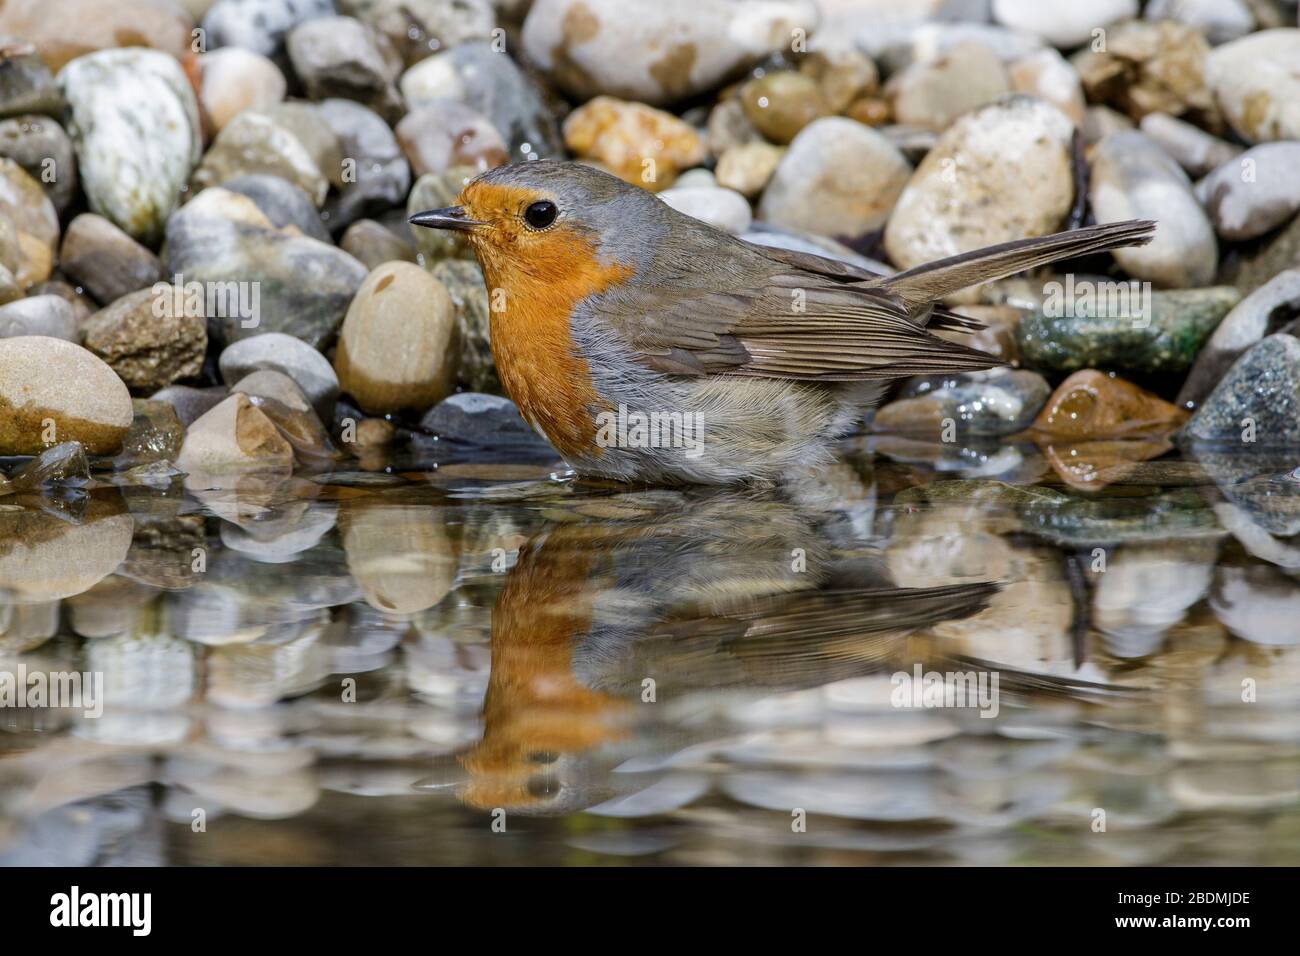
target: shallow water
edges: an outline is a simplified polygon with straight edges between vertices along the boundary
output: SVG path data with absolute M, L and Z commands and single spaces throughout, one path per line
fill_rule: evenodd
M 1182 455 L 1161 444 L 943 446 L 881 437 L 850 440 L 830 474 L 783 490 L 635 489 L 573 479 L 553 464 L 394 461 L 379 470 L 247 479 L 221 492 L 109 483 L 0 502 L 0 671 L 102 673 L 102 712 L 0 707 L 0 864 L 715 864 L 719 863 L 1140 864 L 1300 864 L 1300 546 L 1288 539 L 1300 530 L 1300 453 Z M 921 673 L 971 673 L 990 692 L 970 706 L 900 694 L 918 666 Z

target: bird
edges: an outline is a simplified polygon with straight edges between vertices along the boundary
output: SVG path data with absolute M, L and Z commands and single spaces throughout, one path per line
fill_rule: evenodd
M 490 304 L 489 331 L 494 362 L 504 389 L 525 419 L 579 475 L 648 485 L 776 483 L 815 471 L 833 461 L 834 442 L 861 425 L 864 410 L 879 402 L 893 381 L 910 376 L 986 369 L 1002 364 L 996 357 L 934 334 L 935 330 L 979 328 L 979 324 L 945 309 L 940 300 L 967 287 L 1067 258 L 1150 242 L 1156 224 L 1140 220 L 1095 225 L 1047 236 L 1021 239 L 946 258 L 885 277 L 833 259 L 749 243 L 677 211 L 652 193 L 587 164 L 555 160 L 537 160 L 492 168 L 465 183 L 455 205 L 411 215 L 412 225 L 454 231 L 466 238 L 482 270 Z

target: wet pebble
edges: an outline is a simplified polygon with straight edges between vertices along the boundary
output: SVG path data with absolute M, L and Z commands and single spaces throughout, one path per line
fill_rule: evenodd
M 1047 399 L 1050 388 L 1043 377 L 1033 372 L 1003 368 L 957 375 L 928 376 L 910 380 L 895 400 L 876 411 L 872 424 L 874 430 L 933 434 L 1006 435 L 1020 431 L 1028 425 Z
M 1196 195 L 1201 199 L 1219 236 L 1230 241 L 1243 241 L 1261 236 L 1292 218 L 1300 208 L 1300 184 L 1295 171 L 1300 168 L 1300 142 L 1275 142 L 1258 145 L 1218 167 L 1196 186 Z
M 35 45 L 17 36 L 0 36 L 0 117 L 11 117 L 26 114 L 44 114 L 51 117 L 61 117 L 64 105 L 61 94 L 50 70 L 37 51 Z
M 476 262 L 465 260 L 442 260 L 432 268 L 431 273 L 446 289 L 454 304 L 460 349 L 457 365 L 457 379 L 468 391 L 483 392 L 500 392 L 502 387 L 496 372 L 491 348 L 489 327 L 490 305 L 481 268 Z
M 272 421 L 243 394 L 233 394 L 189 425 L 180 453 L 176 460 L 176 466 L 187 473 L 186 487 L 221 487 L 225 476 L 242 471 L 261 470 L 288 473 L 293 465 L 293 450 Z
M 759 218 L 775 226 L 827 236 L 856 237 L 882 226 L 911 175 L 911 166 L 895 146 L 875 130 L 843 117 L 826 117 L 811 124 L 798 135 L 780 160 L 759 204 Z
M 485 114 L 509 145 L 512 161 L 556 157 L 562 154 L 562 142 L 554 119 L 535 85 L 509 57 L 495 51 L 489 42 L 470 41 L 433 55 L 414 65 L 403 74 L 399 86 L 411 109 L 416 109 L 435 99 L 454 99 Z
M 940 132 L 948 128 L 959 116 L 995 100 L 1010 89 L 1007 72 L 997 54 L 987 46 L 973 42 L 958 45 L 936 59 L 915 63 L 891 77 L 885 88 L 896 122 Z
M 1098 223 L 1147 218 L 1159 221 L 1153 241 L 1144 246 L 1117 249 L 1113 254 L 1117 263 L 1133 278 L 1150 280 L 1165 287 L 1182 288 L 1205 286 L 1214 280 L 1219 251 L 1212 226 L 1192 189 L 1186 173 L 1152 141 L 1137 131 L 1115 133 L 1098 144 L 1093 157 L 1090 201 Z
M 133 419 L 120 453 L 114 458 L 114 467 L 120 471 L 154 463 L 174 461 L 180 452 L 184 437 L 184 427 L 175 407 L 170 402 L 156 399 L 134 399 L 133 404 Z
M 0 338 L 11 338 L 23 336 L 46 336 L 77 343 L 79 336 L 78 324 L 72 307 L 59 296 L 47 294 L 21 298 L 0 306 Z
M 994 20 L 1007 27 L 1025 31 L 1040 37 L 1054 46 L 1064 49 L 1073 49 L 1093 39 L 1095 30 L 1119 21 L 1134 18 L 1138 13 L 1138 0 L 1096 0 L 1084 6 L 1068 0 L 993 0 L 992 9 Z
M 424 411 L 453 390 L 459 346 L 454 305 L 446 289 L 426 271 L 411 263 L 389 262 L 378 267 L 365 279 L 350 307 L 341 330 L 334 363 L 341 389 L 352 396 L 363 410 L 375 415 L 406 409 Z
M 638 103 L 601 96 L 581 106 L 566 118 L 563 129 L 565 145 L 578 156 L 598 161 L 625 181 L 656 191 L 667 188 L 681 171 L 703 162 L 706 152 L 703 142 L 695 130 L 673 114 Z
M 1154 142 L 1179 164 L 1192 177 L 1201 177 L 1215 168 L 1227 163 L 1242 152 L 1242 148 L 1212 135 L 1192 124 L 1163 113 L 1151 113 L 1141 118 L 1140 131 Z
M 59 72 L 58 81 L 71 111 L 68 132 L 76 147 L 81 181 L 92 211 L 104 216 L 135 238 L 152 246 L 160 239 L 167 217 L 179 202 L 182 188 L 201 154 L 198 108 L 190 83 L 176 59 L 166 53 L 130 48 L 104 51 L 76 58 Z
M 260 369 L 272 369 L 284 373 L 301 388 L 324 421 L 332 421 L 334 405 L 339 393 L 339 382 L 331 364 L 319 351 L 293 336 L 280 333 L 268 333 L 248 338 L 230 345 L 223 350 L 218 361 L 223 381 L 233 383 Z
M 402 204 L 411 186 L 411 170 L 393 132 L 381 117 L 363 105 L 345 99 L 330 99 L 319 104 L 317 112 L 336 137 L 345 164 L 353 163 L 350 176 L 345 174 L 341 195 L 327 206 L 326 213 L 332 231 L 338 231 L 359 217 L 378 214 Z
M 163 277 L 161 263 L 155 255 L 107 219 L 93 213 L 83 213 L 72 220 L 65 232 L 60 250 L 60 267 L 64 274 L 81 285 L 100 303 L 109 304 L 129 293 L 152 285 Z
M 434 101 L 409 113 L 397 124 L 395 131 L 399 143 L 416 177 L 429 173 L 441 173 L 454 166 L 466 166 L 481 171 L 506 163 L 509 158 L 508 148 L 500 134 L 483 114 L 462 103 L 452 100 Z
M 1074 127 L 1058 109 L 1033 98 L 1017 95 L 963 116 L 946 131 L 919 166 L 901 195 L 885 230 L 885 247 L 893 263 L 904 268 L 1008 240 L 1051 233 L 1060 227 L 1075 195 L 1069 148 Z
M 286 77 L 274 62 L 259 53 L 236 46 L 229 46 L 209 51 L 198 59 L 199 79 L 197 86 L 199 104 L 209 133 L 219 132 L 237 115 L 245 109 L 268 107 L 283 100 L 287 91 Z
M 1233 129 L 1249 142 L 1300 140 L 1300 76 L 1294 67 L 1300 60 L 1300 28 L 1264 30 L 1219 46 L 1207 58 L 1205 66 L 1206 80 Z
M 301 188 L 318 208 L 323 204 L 330 187 L 326 169 L 337 169 L 341 158 L 336 139 L 318 118 L 314 122 L 319 128 L 313 133 L 309 128 L 315 114 L 301 110 L 302 104 L 281 104 L 292 108 L 291 112 L 272 111 L 273 108 L 251 108 L 243 110 L 220 130 L 192 177 L 192 189 L 201 190 L 239 176 L 251 174 L 275 175 Z M 302 122 L 293 122 L 295 116 Z
M 741 103 L 749 120 L 758 131 L 771 142 L 782 145 L 790 143 L 799 132 L 810 123 L 831 112 L 817 82 L 809 76 L 794 71 L 772 71 L 746 83 L 739 94 Z
M 200 388 L 182 385 L 171 385 L 157 391 L 149 399 L 154 402 L 167 404 L 172 408 L 183 427 L 187 427 L 194 421 L 226 398 L 229 393 L 227 388 L 223 386 Z
M 1074 373 L 1064 380 L 1051 395 L 1032 424 L 1035 433 L 1069 439 L 1132 437 L 1170 432 L 1186 419 L 1186 414 L 1175 406 L 1123 379 L 1092 369 L 1086 369 Z
M 228 47 L 239 47 L 270 57 L 283 52 L 285 38 L 294 27 L 313 18 L 329 16 L 334 13 L 334 0 L 216 0 L 208 10 L 202 21 L 211 48 Z
M 112 454 L 119 449 L 132 420 L 131 399 L 126 387 L 108 365 L 84 348 L 69 342 L 49 337 L 0 338 L 0 455 L 36 454 L 55 441 L 80 441 L 91 454 Z
M 717 158 L 716 179 L 718 185 L 733 190 L 750 199 L 758 197 L 770 181 L 783 155 L 782 148 L 764 142 L 754 142 L 729 147 Z
M 368 271 L 385 262 L 392 261 L 403 261 L 414 262 L 416 258 L 415 248 L 411 243 L 404 240 L 379 222 L 371 219 L 360 219 L 351 224 L 340 239 L 339 247 L 363 263 Z
M 486 453 L 503 453 L 519 461 L 525 452 L 555 458 L 555 452 L 524 420 L 515 405 L 508 399 L 494 395 L 466 392 L 450 396 L 431 409 L 421 420 L 421 429 L 439 437 L 439 441 L 467 448 L 477 448 Z
M 84 346 L 105 361 L 130 388 L 153 391 L 184 378 L 196 376 L 202 368 L 207 345 L 207 323 L 204 314 L 190 309 L 182 289 L 161 283 L 159 288 L 142 289 L 125 295 L 95 314 L 84 324 L 83 337 Z
M 581 100 L 605 93 L 658 106 L 710 89 L 738 69 L 768 53 L 788 46 L 796 28 L 810 36 L 817 24 L 816 5 L 800 0 L 776 0 L 754 4 L 736 4 L 721 0 L 535 0 L 525 21 L 522 38 L 525 53 L 567 92 Z
M 65 441 L 43 451 L 30 461 L 17 468 L 8 477 L 7 486 L 0 494 L 10 494 L 39 493 L 44 486 L 54 483 L 72 481 L 84 482 L 90 478 L 88 461 L 84 447 L 78 441 Z
M 226 190 L 212 187 L 196 197 L 168 220 L 165 253 L 165 275 L 183 277 L 186 283 L 235 283 L 241 301 L 231 304 L 227 295 L 217 315 L 207 316 L 226 344 L 266 332 L 286 332 L 317 348 L 332 339 L 355 292 L 365 277 L 365 269 L 357 260 L 329 244 L 299 234 L 293 229 L 276 229 L 249 198 Z
M 360 20 L 344 16 L 326 16 L 305 21 L 292 29 L 286 37 L 287 52 L 297 77 L 301 80 L 309 98 L 316 100 L 338 97 L 354 100 L 370 108 L 390 123 L 396 122 L 404 112 L 404 105 L 394 83 L 398 64 L 386 60 L 380 50 L 374 30 Z
M 61 125 L 49 117 L 32 114 L 25 114 L 0 121 L 0 154 L 13 160 L 41 185 L 59 213 L 63 212 L 78 194 L 78 180 L 75 150 L 71 139 Z
M 1178 373 L 1190 368 L 1202 346 L 1241 297 L 1231 286 L 1151 292 L 1148 307 L 1141 284 L 1096 277 L 1067 275 L 1044 284 L 1047 296 L 1040 308 L 1020 322 L 1015 333 L 1021 360 L 1030 367 L 1065 372 L 1091 367 L 1155 374 Z
M 678 211 L 733 235 L 739 235 L 748 229 L 752 221 L 752 213 L 748 201 L 739 193 L 729 189 L 701 187 L 675 187 L 664 191 L 660 196 L 663 201 Z

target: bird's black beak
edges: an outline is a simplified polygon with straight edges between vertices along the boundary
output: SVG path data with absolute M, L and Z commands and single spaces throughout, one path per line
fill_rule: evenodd
M 457 206 L 451 206 L 445 208 L 418 213 L 409 218 L 409 222 L 414 225 L 438 229 L 448 229 L 462 231 L 467 231 L 484 223 L 469 218 L 463 207 Z

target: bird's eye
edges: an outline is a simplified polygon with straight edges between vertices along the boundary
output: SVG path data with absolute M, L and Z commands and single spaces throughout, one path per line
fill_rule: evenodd
M 525 211 L 524 216 L 526 222 L 531 228 L 539 230 L 549 227 L 555 220 L 558 214 L 558 208 L 552 201 L 542 200 L 529 205 Z

